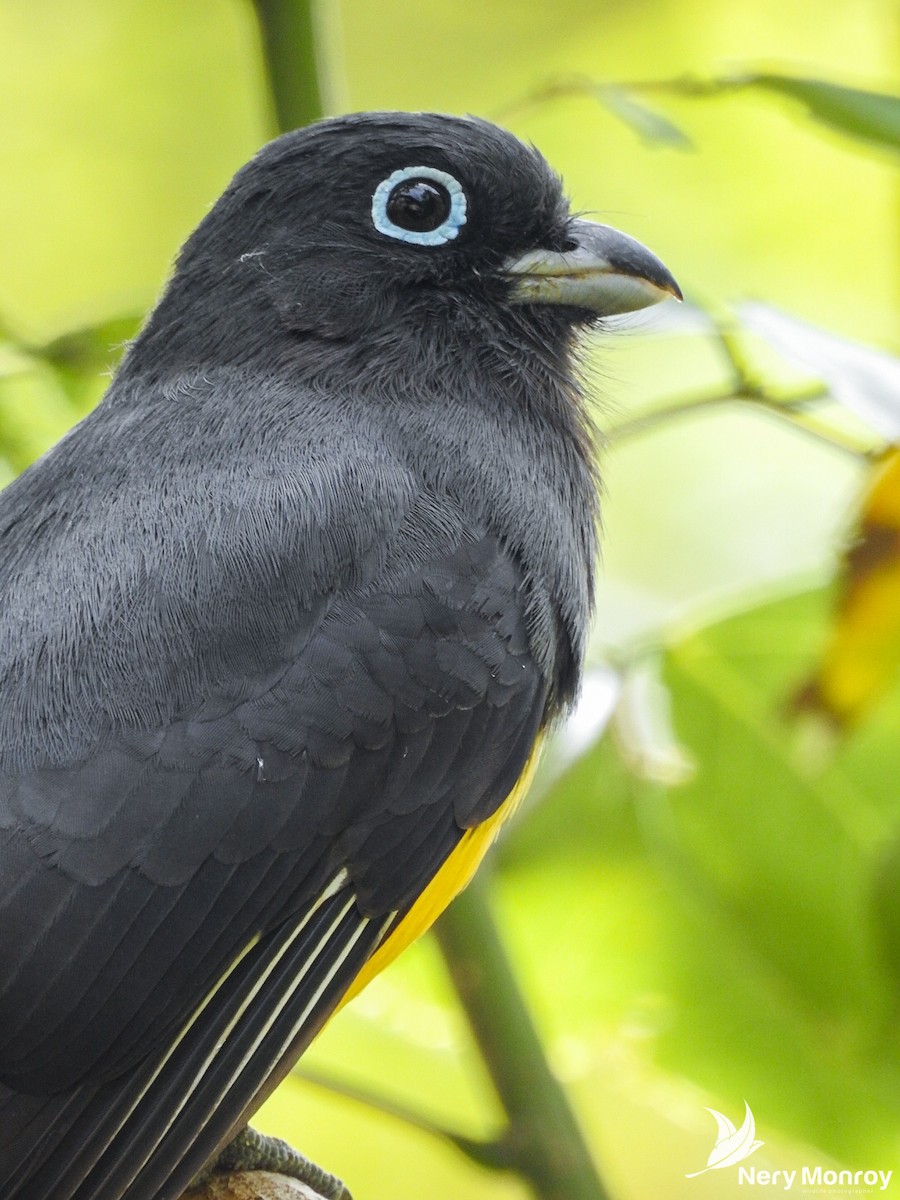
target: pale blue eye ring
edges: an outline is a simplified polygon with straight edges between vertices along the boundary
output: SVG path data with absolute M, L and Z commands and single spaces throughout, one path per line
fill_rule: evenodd
M 442 245 L 456 238 L 461 227 L 466 223 L 467 200 L 461 184 L 453 176 L 436 168 L 414 166 L 397 170 L 379 184 L 372 197 L 372 219 L 376 229 L 382 234 L 410 244 L 429 246 Z

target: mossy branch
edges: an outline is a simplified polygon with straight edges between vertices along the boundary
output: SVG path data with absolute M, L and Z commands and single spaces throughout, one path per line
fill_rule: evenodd
M 253 1171 L 239 1171 L 212 1175 L 206 1183 L 185 1193 L 182 1200 L 325 1200 L 321 1196 L 299 1181 L 269 1172 Z

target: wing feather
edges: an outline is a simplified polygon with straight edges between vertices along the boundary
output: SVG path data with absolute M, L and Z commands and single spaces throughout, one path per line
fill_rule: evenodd
M 401 920 L 471 827 L 497 810 L 515 787 L 544 718 L 548 683 L 528 651 L 521 571 L 499 543 L 485 538 L 392 583 L 393 591 L 346 594 L 324 609 L 284 662 L 240 686 L 235 681 L 163 730 L 121 730 L 80 761 L 22 778 L 0 775 L 3 868 L 21 883 L 0 895 L 0 1127 L 0 1175 L 10 1200 L 158 1200 L 179 1195 L 198 1169 L 237 1129 L 332 1012 L 393 923 Z

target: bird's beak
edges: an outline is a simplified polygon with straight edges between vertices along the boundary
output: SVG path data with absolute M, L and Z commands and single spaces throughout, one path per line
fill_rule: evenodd
M 571 222 L 569 228 L 573 249 L 561 252 L 537 249 L 505 262 L 501 272 L 513 282 L 512 298 L 516 303 L 562 305 L 588 310 L 603 316 L 632 312 L 653 305 L 671 297 L 682 300 L 682 293 L 668 269 L 643 244 L 611 227 L 580 219 Z

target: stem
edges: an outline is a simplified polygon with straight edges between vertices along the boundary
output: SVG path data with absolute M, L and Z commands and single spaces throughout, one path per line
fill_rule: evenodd
M 789 423 L 806 435 L 860 459 L 872 460 L 883 449 L 835 428 L 807 410 L 813 403 L 830 398 L 830 389 L 824 381 L 783 389 L 769 387 L 757 371 L 745 348 L 742 327 L 729 308 L 716 300 L 700 305 L 712 322 L 714 339 L 725 358 L 732 378 L 731 384 L 726 388 L 681 397 L 661 408 L 621 423 L 606 434 L 606 443 L 613 443 L 645 432 L 667 421 L 702 409 L 735 402 L 754 405 L 759 409 Z
M 610 445 L 641 435 L 682 416 L 689 416 L 699 410 L 738 401 L 741 397 L 737 396 L 731 388 L 712 392 L 696 394 L 677 398 L 665 406 L 639 415 L 621 422 L 604 431 L 603 436 L 603 444 Z
M 505 1139 L 511 1168 L 528 1182 L 539 1200 L 608 1200 L 609 1195 L 600 1179 L 563 1088 L 549 1067 L 537 1032 L 515 977 L 490 909 L 483 873 L 460 895 L 438 921 L 434 929 L 452 981 L 510 1124 Z
M 832 427 L 803 411 L 805 405 L 817 400 L 828 399 L 829 393 L 825 386 L 816 384 L 787 393 L 769 394 L 754 387 L 749 392 L 737 387 L 682 397 L 663 407 L 622 422 L 604 433 L 604 444 L 611 445 L 639 436 L 671 421 L 703 410 L 731 403 L 749 404 L 786 422 L 802 432 L 856 458 L 869 460 L 881 453 L 882 448 Z
M 877 444 L 868 439 L 863 439 L 849 432 L 836 429 L 813 415 L 800 409 L 794 409 L 760 395 L 752 401 L 763 411 L 773 414 L 779 419 L 788 421 L 795 429 L 819 442 L 830 446 L 859 460 L 871 462 L 878 458 L 884 451 L 884 444 Z
M 587 76 L 579 75 L 551 79 L 531 92 L 506 105 L 496 114 L 498 118 L 508 119 L 529 109 L 563 97 L 575 95 L 585 95 L 596 99 L 604 87 L 611 87 L 625 91 L 669 94 L 681 97 L 700 98 L 719 95 L 745 85 L 740 78 L 719 77 L 705 78 L 688 75 L 671 78 L 634 79 L 626 80 L 597 80 Z
M 316 32 L 314 14 L 314 0 L 253 0 L 259 26 L 266 71 L 278 130 L 283 132 L 306 125 L 321 118 L 325 113 L 319 66 L 316 50 Z
M 512 1169 L 503 1136 L 493 1140 L 472 1138 L 458 1132 L 437 1124 L 416 1111 L 367 1089 L 346 1083 L 321 1072 L 305 1067 L 302 1063 L 293 1070 L 293 1077 L 375 1110 L 429 1135 L 450 1144 L 479 1165 L 494 1169 Z

